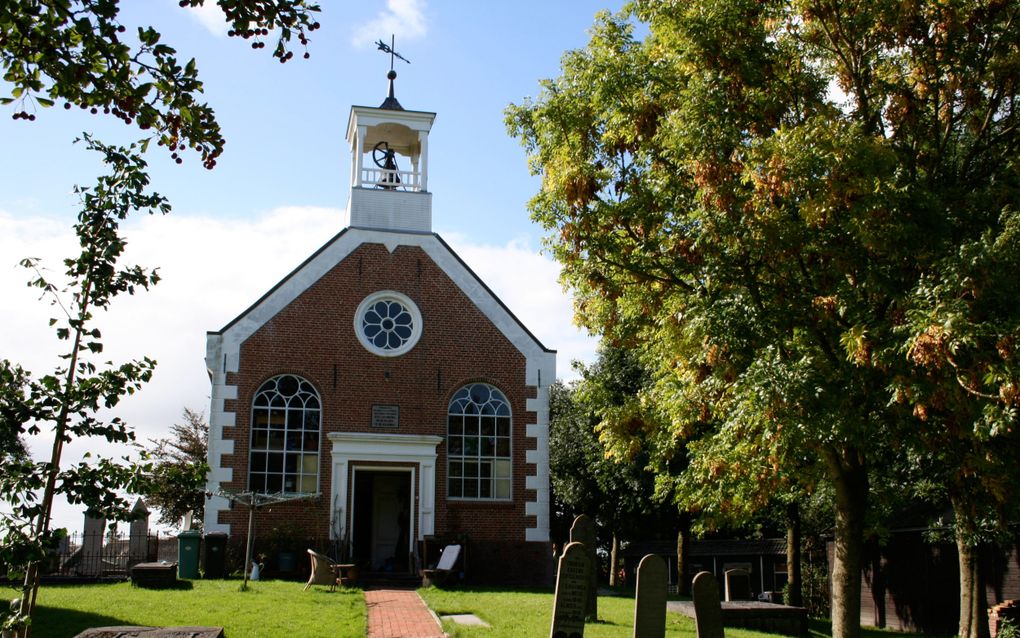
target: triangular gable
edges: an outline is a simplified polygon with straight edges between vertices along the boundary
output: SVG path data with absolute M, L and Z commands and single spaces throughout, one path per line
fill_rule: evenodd
M 221 371 L 237 371 L 239 349 L 241 344 L 363 244 L 370 243 L 382 244 L 391 252 L 399 246 L 415 246 L 421 248 L 488 319 L 527 359 L 526 382 L 530 385 L 550 384 L 555 378 L 555 351 L 545 347 L 535 336 L 487 286 L 437 233 L 402 233 L 347 227 L 331 239 L 248 308 L 220 330 L 207 332 L 207 365 L 212 369 L 222 366 Z

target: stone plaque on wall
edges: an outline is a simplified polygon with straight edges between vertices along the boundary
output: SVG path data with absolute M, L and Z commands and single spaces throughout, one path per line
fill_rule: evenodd
M 372 405 L 372 427 L 385 428 L 393 429 L 399 427 L 399 406 L 395 405 Z

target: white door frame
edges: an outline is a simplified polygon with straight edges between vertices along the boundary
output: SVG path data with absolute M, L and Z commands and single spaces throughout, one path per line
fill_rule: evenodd
M 404 468 L 383 465 L 375 468 L 390 471 L 406 470 L 408 465 L 417 468 L 417 472 L 412 472 L 411 490 L 413 498 L 414 478 L 418 477 L 418 488 L 417 499 L 412 499 L 412 512 L 417 510 L 417 525 L 412 515 L 409 543 L 433 534 L 435 529 L 436 471 L 437 447 L 443 440 L 441 436 L 380 433 L 331 432 L 326 435 L 331 443 L 331 490 L 330 501 L 336 509 L 332 514 L 339 523 L 339 530 L 331 526 L 330 533 L 333 540 L 341 540 L 346 536 L 348 521 L 348 502 L 352 503 L 349 470 L 352 462 L 359 462 L 355 469 L 367 469 L 375 464 L 389 463 L 404 464 Z

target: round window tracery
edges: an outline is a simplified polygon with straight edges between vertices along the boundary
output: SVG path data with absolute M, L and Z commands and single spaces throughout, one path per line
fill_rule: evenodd
M 392 291 L 383 291 L 369 296 L 360 304 L 355 316 L 355 331 L 359 340 L 366 349 L 380 356 L 398 356 L 405 353 L 414 347 L 421 334 L 422 320 L 416 305 L 405 295 Z

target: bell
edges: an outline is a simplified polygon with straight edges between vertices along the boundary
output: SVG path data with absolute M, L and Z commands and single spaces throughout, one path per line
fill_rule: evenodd
M 377 184 L 382 188 L 391 190 L 396 188 L 401 181 L 399 176 L 398 169 L 395 158 L 396 154 L 394 150 L 390 149 L 386 141 L 379 141 L 373 149 L 372 158 L 376 165 L 383 170 L 383 175 Z

